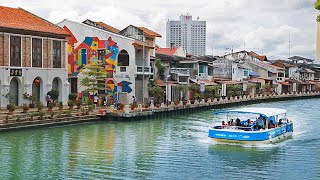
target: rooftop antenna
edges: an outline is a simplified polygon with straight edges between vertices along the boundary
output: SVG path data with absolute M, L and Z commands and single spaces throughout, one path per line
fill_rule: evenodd
M 292 57 L 291 56 L 291 32 L 289 30 L 289 43 L 288 41 L 289 45 L 288 43 L 289 47 L 289 57 L 288 58 Z
M 212 33 L 212 58 L 214 55 L 214 27 L 212 30 L 213 35 Z

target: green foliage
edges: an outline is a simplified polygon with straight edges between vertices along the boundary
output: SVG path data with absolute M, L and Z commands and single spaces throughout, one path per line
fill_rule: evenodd
M 36 106 L 40 112 L 44 107 L 44 106 L 42 102 L 37 102 Z
M 77 99 L 77 94 L 75 93 L 70 93 L 68 96 L 69 100 L 74 101 Z
M 161 80 L 165 79 L 164 78 L 164 76 L 165 68 L 166 68 L 158 58 L 155 62 L 155 67 L 156 65 L 158 75 Z
M 190 84 L 188 87 L 189 89 L 192 93 L 199 92 L 200 90 L 200 86 L 196 84 Z
M 148 86 L 148 90 L 149 96 L 154 97 L 154 99 L 155 103 L 159 103 L 163 101 L 163 99 L 162 99 L 164 91 L 163 90 L 161 87 L 156 85 L 157 86 L 149 87 Z
M 320 10 L 320 0 L 316 0 L 314 4 L 314 8 L 318 10 Z
M 9 112 L 13 112 L 16 108 L 16 105 L 12 103 L 11 103 L 7 105 L 7 110 L 9 110 Z
M 53 89 L 47 93 L 49 94 L 47 95 L 50 95 L 52 100 L 55 101 L 59 98 L 59 96 L 60 92 L 57 90 Z
M 101 61 L 96 60 L 94 63 L 89 64 L 85 65 L 81 73 L 81 80 L 80 82 L 82 86 L 86 87 L 86 91 L 90 92 L 94 92 L 98 90 L 104 90 L 105 88 L 105 77 L 103 77 L 101 72 L 100 71 L 103 66 Z
M 81 106 L 83 102 L 81 101 L 83 100 L 79 99 L 76 101 L 76 106 Z
M 74 101 L 68 101 L 68 105 L 69 107 L 73 107 L 74 105 Z
M 58 105 L 59 108 L 63 108 L 63 102 L 61 100 Z
M 48 106 L 48 108 L 52 109 L 54 107 L 53 103 L 49 103 Z
M 243 89 L 242 85 L 234 85 L 230 84 L 232 85 L 227 85 L 227 95 L 228 97 L 235 96 L 239 96 L 243 94 L 242 89 Z
M 44 116 L 47 114 L 43 111 L 39 111 L 39 115 L 40 119 L 44 119 Z

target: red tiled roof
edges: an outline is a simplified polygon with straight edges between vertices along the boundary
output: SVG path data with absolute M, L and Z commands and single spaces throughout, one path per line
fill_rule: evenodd
M 156 53 L 162 54 L 173 55 L 174 55 L 177 50 L 177 48 L 156 48 Z
M 137 28 L 141 30 L 147 35 L 153 37 L 163 37 L 161 35 L 151 30 L 144 27 L 140 27 L 134 26 Z
M 253 57 L 254 57 L 260 60 L 260 61 L 264 61 L 268 59 L 267 58 L 265 55 L 261 56 L 256 53 L 252 51 L 247 53 L 251 54 Z
M 48 33 L 58 35 L 63 35 L 68 36 L 69 34 L 67 33 L 61 28 L 52 23 L 33 14 L 21 8 L 12 8 L 8 7 L 0 6 L 0 28 L 15 29 L 37 32 Z
M 149 45 L 148 43 L 144 43 L 144 45 L 142 41 L 135 40 L 133 44 L 131 45 L 135 46 L 139 46 L 143 47 L 144 46 L 146 48 L 152 48 L 153 50 L 154 47 Z
M 121 31 L 118 29 L 113 27 L 102 22 L 94 22 L 98 25 L 101 26 L 106 29 L 114 33 L 118 33 Z

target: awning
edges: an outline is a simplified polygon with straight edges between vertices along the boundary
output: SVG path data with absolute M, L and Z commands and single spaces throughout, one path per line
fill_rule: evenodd
M 279 84 L 286 85 L 286 86 L 290 86 L 291 84 L 288 82 L 279 82 Z
M 251 76 L 260 77 L 260 75 L 253 71 L 252 70 L 249 74 L 249 76 Z
M 203 83 L 207 86 L 217 85 L 218 84 L 214 82 L 209 80 L 202 80 L 190 79 L 190 81 L 195 82 L 193 83 L 199 84 Z

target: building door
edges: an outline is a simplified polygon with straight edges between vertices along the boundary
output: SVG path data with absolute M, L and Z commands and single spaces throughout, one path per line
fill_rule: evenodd
M 32 84 L 32 95 L 34 98 L 36 102 L 40 102 L 41 90 L 41 82 L 40 78 L 35 78 Z
M 18 106 L 19 102 L 19 84 L 17 79 L 16 78 L 12 78 L 11 82 L 10 83 L 10 92 L 12 97 L 11 102 L 12 103 Z

